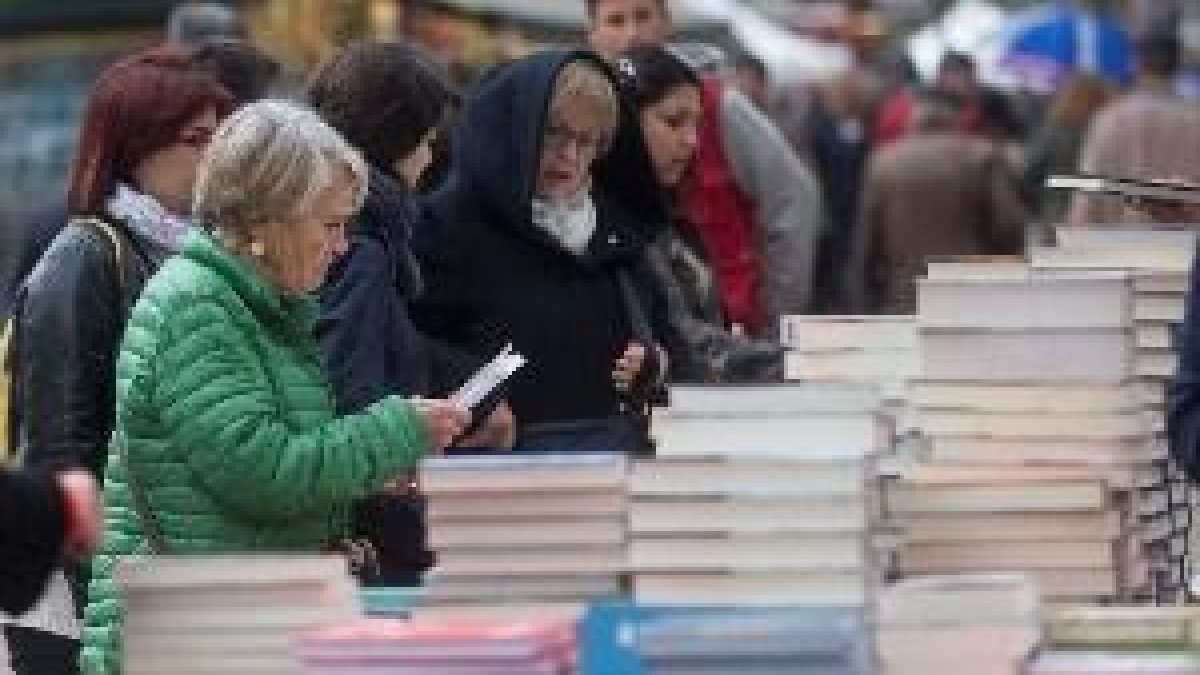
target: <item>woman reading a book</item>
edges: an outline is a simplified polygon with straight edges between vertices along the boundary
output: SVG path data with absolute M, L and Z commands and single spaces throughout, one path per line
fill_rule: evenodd
M 453 133 L 454 157 L 444 186 L 429 199 L 428 219 L 421 225 L 426 244 L 419 250 L 429 286 L 418 307 L 426 330 L 479 356 L 491 356 L 508 342 L 529 361 L 509 383 L 509 400 L 517 422 L 517 451 L 536 452 L 610 451 L 636 453 L 646 450 L 644 418 L 632 413 L 661 378 L 663 362 L 656 340 L 664 323 L 656 288 L 642 260 L 645 244 L 665 221 L 665 209 L 632 112 L 620 106 L 615 75 L 599 57 L 582 51 L 546 51 L 496 69 L 468 96 L 461 126 Z
M 368 173 L 362 157 L 313 112 L 284 101 L 263 100 L 239 109 L 218 128 L 200 166 L 192 207 L 200 226 L 185 236 L 179 251 L 149 282 L 131 314 L 117 366 L 117 413 L 105 489 L 106 539 L 96 559 L 86 622 L 84 661 L 88 673 L 120 673 L 121 604 L 111 581 L 114 565 L 125 555 L 317 550 L 343 537 L 347 507 L 464 431 L 468 414 L 449 402 L 386 397 L 353 414 L 338 416 L 323 374 L 313 328 L 316 310 L 309 295 L 319 287 L 333 261 L 346 250 L 346 224 L 363 203 Z

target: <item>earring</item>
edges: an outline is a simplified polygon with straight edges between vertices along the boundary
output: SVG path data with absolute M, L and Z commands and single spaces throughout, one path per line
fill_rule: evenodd
M 265 244 L 260 240 L 251 240 L 248 248 L 251 255 L 257 257 L 261 257 L 265 255 Z

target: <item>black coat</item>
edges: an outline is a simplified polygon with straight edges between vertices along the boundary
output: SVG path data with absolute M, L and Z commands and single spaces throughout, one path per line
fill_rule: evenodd
M 30 609 L 41 596 L 51 573 L 58 564 L 65 534 L 65 516 L 63 502 L 56 483 L 49 472 L 8 473 L 0 471 L 0 612 L 19 615 Z
M 509 399 L 519 425 L 610 417 L 620 413 L 621 402 L 612 380 L 613 363 L 635 337 L 617 275 L 623 269 L 632 281 L 657 336 L 666 324 L 662 302 L 644 260 L 645 243 L 666 224 L 666 209 L 643 143 L 635 114 L 625 107 L 612 150 L 592 167 L 592 193 L 597 209 L 597 229 L 584 255 L 572 254 L 532 223 L 532 205 L 543 132 L 553 81 L 564 65 L 575 60 L 591 60 L 612 77 L 607 65 L 589 52 L 545 52 L 499 68 L 482 81 L 468 98 L 460 126 L 454 134 L 453 160 L 446 183 L 426 202 L 423 248 L 419 248 L 428 288 L 419 308 L 425 329 L 479 356 L 490 356 L 509 341 L 530 362 L 510 380 Z
M 444 396 L 463 382 L 480 363 L 476 360 L 422 334 L 412 322 L 408 304 L 420 295 L 422 282 L 419 266 L 409 244 L 417 208 L 411 194 L 400 182 L 373 168 L 366 203 L 352 227 L 348 251 L 332 268 L 321 292 L 318 328 L 326 365 L 340 413 L 356 412 L 389 395 Z
M 0 295 L 0 317 L 8 317 L 12 310 L 12 306 L 21 285 L 65 223 L 65 206 L 57 201 L 37 211 L 28 219 L 14 218 L 0 224 Z
M 110 238 L 92 226 L 68 226 L 58 234 L 19 290 L 14 314 L 16 319 L 13 409 L 19 441 L 25 449 L 27 465 L 84 467 L 100 478 L 106 462 L 115 413 L 115 364 L 129 309 L 145 283 L 169 253 L 165 249 L 114 220 L 113 225 L 122 239 L 123 270 L 119 274 Z

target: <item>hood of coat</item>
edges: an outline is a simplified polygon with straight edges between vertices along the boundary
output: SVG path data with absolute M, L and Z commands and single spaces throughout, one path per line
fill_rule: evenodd
M 532 223 L 533 200 L 553 86 L 559 72 L 572 61 L 594 62 L 611 80 L 620 100 L 618 80 L 609 65 L 596 55 L 583 50 L 550 50 L 495 68 L 480 81 L 466 101 L 460 122 L 453 134 L 453 163 L 445 191 L 464 191 L 482 203 L 478 205 L 521 234 L 552 244 L 551 237 Z M 634 109 L 621 101 L 619 124 L 610 149 L 591 166 L 591 192 L 601 209 L 600 229 L 624 230 L 626 240 L 641 243 L 651 240 L 665 225 L 667 210 L 663 192 L 659 189 Z M 452 200 L 463 201 L 461 193 Z
M 418 224 L 419 210 L 414 193 L 400 180 L 373 166 L 370 170 L 367 196 L 361 210 L 354 220 L 351 237 L 365 237 L 378 242 L 389 253 L 399 290 L 406 297 L 411 299 L 419 296 L 422 289 L 422 279 L 417 261 L 412 249 L 413 228 Z

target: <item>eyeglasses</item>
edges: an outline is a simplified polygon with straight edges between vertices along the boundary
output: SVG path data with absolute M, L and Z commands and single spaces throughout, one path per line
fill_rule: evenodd
M 554 152 L 561 152 L 573 145 L 578 151 L 581 156 L 594 157 L 603 149 L 607 141 L 606 136 L 596 133 L 579 133 L 561 125 L 550 124 L 546 129 L 544 141 L 545 149 Z

